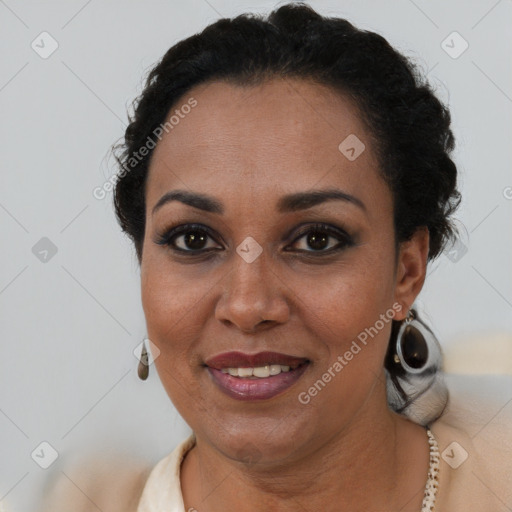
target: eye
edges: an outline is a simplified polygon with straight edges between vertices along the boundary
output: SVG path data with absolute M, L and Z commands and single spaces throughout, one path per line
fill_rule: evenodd
M 215 240 L 215 237 L 209 227 L 199 224 L 186 224 L 174 227 L 157 236 L 154 243 L 169 247 L 176 252 L 187 253 L 195 255 L 223 249 Z M 299 235 L 291 246 L 302 245 L 296 252 L 313 253 L 329 253 L 338 251 L 355 244 L 350 235 L 343 230 L 329 225 L 320 223 L 307 226 L 299 231 Z
M 205 226 L 198 224 L 187 224 L 178 226 L 170 229 L 158 236 L 155 242 L 160 245 L 168 246 L 176 251 L 182 252 L 197 253 L 209 251 L 219 246 L 214 241 L 211 230 Z
M 302 229 L 298 238 L 296 238 L 293 245 L 302 240 L 302 248 L 299 247 L 299 252 L 317 252 L 328 253 L 342 249 L 353 245 L 354 243 L 351 237 L 345 231 L 326 224 L 314 224 Z M 307 249 L 308 246 L 312 249 Z

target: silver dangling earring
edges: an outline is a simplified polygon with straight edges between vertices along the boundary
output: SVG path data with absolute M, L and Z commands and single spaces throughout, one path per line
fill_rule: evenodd
M 144 381 L 148 378 L 149 370 L 149 360 L 147 351 L 145 343 L 145 340 L 143 340 L 141 354 L 138 366 L 138 375 L 140 379 Z
M 440 344 L 434 334 L 425 323 L 421 321 L 416 310 L 412 308 L 399 328 L 394 346 L 393 365 L 392 369 L 387 368 L 387 394 L 388 402 L 395 411 L 406 416 L 416 423 L 426 426 L 441 416 L 444 411 L 448 401 L 448 391 L 443 379 L 442 366 L 442 352 Z
M 395 362 L 400 363 L 407 372 L 413 374 L 418 374 L 423 372 L 425 367 L 429 361 L 429 356 L 436 340 L 432 332 L 417 319 L 417 314 L 415 310 L 411 309 L 408 313 L 406 318 L 401 326 L 397 336 L 396 347 Z M 430 337 L 434 338 L 430 343 L 431 347 L 429 351 L 429 345 L 427 339 Z

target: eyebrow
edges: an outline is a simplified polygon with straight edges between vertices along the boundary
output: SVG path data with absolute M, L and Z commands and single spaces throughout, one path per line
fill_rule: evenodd
M 304 192 L 293 193 L 280 198 L 277 204 L 277 212 L 282 213 L 293 212 L 308 209 L 330 200 L 341 200 L 352 204 L 367 212 L 366 206 L 361 200 L 354 196 L 335 188 L 328 188 L 330 189 L 315 190 Z M 218 214 L 223 214 L 225 210 L 221 202 L 215 198 L 205 194 L 183 190 L 175 190 L 166 193 L 161 197 L 153 208 L 152 215 L 164 205 L 173 201 L 178 201 L 182 203 L 207 212 Z

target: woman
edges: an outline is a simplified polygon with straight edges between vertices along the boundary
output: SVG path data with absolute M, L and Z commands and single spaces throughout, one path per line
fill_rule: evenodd
M 376 33 L 359 30 L 344 19 L 323 18 L 306 5 L 284 5 L 264 19 L 249 15 L 219 21 L 171 48 L 149 75 L 118 155 L 120 171 L 115 191 L 115 208 L 121 226 L 134 242 L 141 269 L 142 300 L 156 368 L 169 397 L 194 433 L 154 467 L 139 501 L 138 512 L 235 510 L 420 511 L 500 510 L 501 498 L 470 485 L 471 472 L 486 480 L 489 463 L 480 458 L 468 436 L 440 421 L 448 397 L 439 375 L 440 356 L 438 343 L 412 306 L 424 283 L 427 263 L 437 257 L 454 234 L 450 218 L 459 203 L 449 114 L 411 64 Z M 438 451 L 454 441 L 472 456 L 464 471 L 458 471 L 443 461 Z M 147 376 L 143 352 L 140 376 Z

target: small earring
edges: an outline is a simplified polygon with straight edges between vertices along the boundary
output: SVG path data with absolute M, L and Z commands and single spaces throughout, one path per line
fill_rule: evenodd
M 149 370 L 149 364 L 148 355 L 145 343 L 145 339 L 142 344 L 142 349 L 140 358 L 138 366 L 138 375 L 140 379 L 144 381 L 148 378 Z

